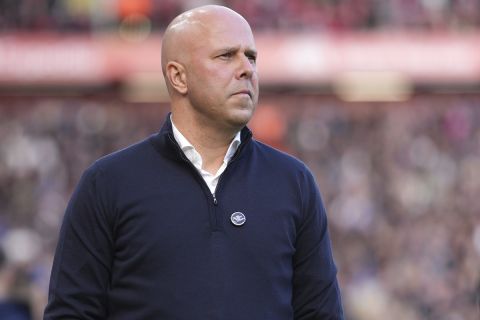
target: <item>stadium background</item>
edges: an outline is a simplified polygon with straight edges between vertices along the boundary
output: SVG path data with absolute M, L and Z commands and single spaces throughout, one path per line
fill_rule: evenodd
M 304 0 L 215 1 L 238 10 L 251 23 L 257 38 L 261 92 L 258 110 L 250 125 L 258 139 L 300 157 L 314 171 L 326 204 L 347 319 L 355 320 L 402 319 L 480 320 L 480 104 L 480 2 L 476 0 Z M 97 0 L 1 0 L 0 5 L 0 243 L 0 318 L 7 319 L 6 306 L 14 300 L 30 310 L 31 319 L 40 319 L 45 304 L 52 257 L 64 208 L 81 173 L 94 159 L 158 131 L 169 109 L 159 65 L 161 34 L 169 20 L 183 10 L 214 1 Z

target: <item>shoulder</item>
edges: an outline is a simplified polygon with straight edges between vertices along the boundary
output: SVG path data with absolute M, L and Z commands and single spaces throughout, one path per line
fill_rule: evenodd
M 148 166 L 146 165 L 154 156 L 155 152 L 149 141 L 150 137 L 101 157 L 89 165 L 83 173 L 81 181 L 95 183 L 93 184 L 107 185 L 111 188 L 121 181 L 127 180 L 136 174 L 140 174 Z
M 101 171 L 108 171 L 127 170 L 128 168 L 137 167 L 147 160 L 154 151 L 149 140 L 150 140 L 150 137 L 147 138 L 126 147 L 122 149 L 115 151 L 100 158 L 95 161 L 88 170 Z
M 144 179 L 150 175 L 149 168 L 151 167 L 147 164 L 154 158 L 156 153 L 150 143 L 148 138 L 104 156 L 95 161 L 84 171 L 76 188 L 77 193 L 81 194 L 86 192 L 94 194 L 96 199 L 102 198 L 106 203 L 112 199 L 117 199 L 118 194 L 123 190 L 129 190 L 128 186 L 138 179 Z
M 256 140 L 252 140 L 253 144 L 253 153 L 255 157 L 259 160 L 263 160 L 267 165 L 273 169 L 284 170 L 287 172 L 290 172 L 298 174 L 311 174 L 309 169 L 305 163 L 299 159 L 294 156 L 282 151 Z
M 314 176 L 306 164 L 302 161 L 294 156 L 274 148 L 256 140 L 252 140 L 252 150 L 248 165 L 258 174 L 265 176 L 272 181 L 277 181 L 297 188 L 305 192 L 309 190 L 318 188 L 317 183 Z

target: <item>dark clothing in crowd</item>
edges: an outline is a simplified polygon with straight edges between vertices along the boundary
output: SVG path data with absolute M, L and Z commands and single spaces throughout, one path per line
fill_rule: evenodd
M 13 301 L 2 301 L 0 304 L 0 320 L 31 320 L 32 316 L 30 311 L 30 307 L 25 303 Z

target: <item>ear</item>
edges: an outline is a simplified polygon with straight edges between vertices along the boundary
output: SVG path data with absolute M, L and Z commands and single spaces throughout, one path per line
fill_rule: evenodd
M 179 63 L 174 61 L 170 61 L 166 66 L 166 73 L 167 79 L 170 83 L 172 87 L 182 95 L 186 94 L 188 90 L 186 73 L 183 65 Z

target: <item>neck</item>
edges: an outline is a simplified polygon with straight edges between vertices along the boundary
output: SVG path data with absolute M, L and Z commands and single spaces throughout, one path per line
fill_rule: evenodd
M 237 132 L 226 130 L 221 130 L 217 128 L 200 123 L 194 119 L 182 116 L 179 116 L 172 112 L 172 119 L 176 127 L 195 148 L 202 158 L 203 169 L 213 174 L 216 173 L 222 164 L 226 153 L 230 144 L 235 136 Z

